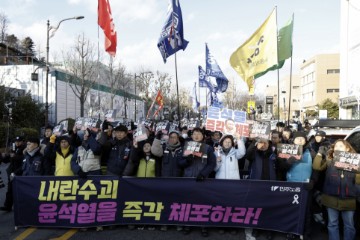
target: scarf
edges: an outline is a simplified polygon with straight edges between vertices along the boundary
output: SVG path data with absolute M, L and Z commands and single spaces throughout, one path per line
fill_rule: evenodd
M 222 148 L 222 150 L 226 156 L 228 153 L 229 153 L 232 147 L 228 148 Z
M 39 149 L 39 147 L 36 148 L 31 151 L 32 152 L 27 151 L 28 155 L 29 154 L 32 158 Z
M 180 142 L 176 143 L 178 144 L 173 145 L 169 143 L 167 144 L 167 148 L 171 151 L 173 151 L 180 146 Z

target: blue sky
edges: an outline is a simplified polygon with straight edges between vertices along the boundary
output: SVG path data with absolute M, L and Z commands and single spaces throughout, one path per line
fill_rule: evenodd
M 185 38 L 190 42 L 186 50 L 178 53 L 178 76 L 180 87 L 187 87 L 189 91 L 198 77 L 198 65 L 205 67 L 205 41 L 227 77 L 236 81 L 237 89 L 246 89 L 246 86 L 229 64 L 230 55 L 256 30 L 277 5 L 278 28 L 285 24 L 292 14 L 295 13 L 293 40 L 294 49 L 293 54 L 293 73 L 297 73 L 302 61 L 320 53 L 334 53 L 339 52 L 340 30 L 340 0 L 334 0 L 321 1 L 316 0 L 180 0 L 184 23 L 184 30 Z M 77 36 L 82 33 L 97 46 L 99 41 L 101 60 L 106 63 L 109 59 L 108 54 L 104 50 L 104 36 L 101 30 L 98 39 L 97 10 L 97 0 L 0 0 L 0 11 L 6 14 L 10 21 L 8 32 L 17 35 L 20 39 L 29 36 L 35 41 L 37 52 L 40 48 L 41 55 L 45 57 L 46 31 L 46 20 L 50 20 L 51 25 L 56 25 L 61 19 L 81 15 L 85 16 L 84 20 L 63 22 L 56 34 L 50 41 L 50 60 L 62 58 L 62 52 L 72 46 Z M 156 44 L 166 16 L 168 0 L 110 0 L 118 41 L 116 61 L 121 61 L 131 73 L 138 72 L 141 67 L 155 71 L 158 70 L 169 73 L 175 77 L 174 57 L 170 57 L 165 65 Z M 272 72 L 257 80 L 255 93 L 261 93 L 266 85 L 276 82 L 277 75 Z M 290 65 L 288 60 L 280 72 L 280 77 L 289 74 Z

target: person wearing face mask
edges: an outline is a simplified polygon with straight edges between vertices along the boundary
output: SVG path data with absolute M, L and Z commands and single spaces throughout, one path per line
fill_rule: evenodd
M 90 129 L 86 129 L 83 136 L 83 140 L 81 144 L 75 151 L 72 157 L 71 162 L 71 168 L 74 173 L 75 174 L 82 178 L 86 178 L 88 174 L 89 175 L 101 175 L 100 157 L 101 155 L 101 145 L 96 139 L 96 133 L 92 132 Z
M 325 176 L 325 180 L 323 189 L 323 193 L 321 197 L 322 204 L 327 208 L 328 216 L 328 226 L 327 224 L 329 240 L 340 240 L 339 223 L 339 215 L 341 215 L 343 226 L 343 240 L 355 240 L 356 236 L 356 229 L 354 223 L 354 216 L 356 208 L 356 204 L 357 188 L 360 183 L 360 174 L 339 169 L 336 168 L 332 163 L 335 151 L 339 151 L 353 153 L 357 153 L 346 140 L 339 139 L 332 145 L 327 153 L 325 162 L 321 153 L 318 153 L 314 160 L 313 167 L 315 170 L 322 171 L 326 171 Z

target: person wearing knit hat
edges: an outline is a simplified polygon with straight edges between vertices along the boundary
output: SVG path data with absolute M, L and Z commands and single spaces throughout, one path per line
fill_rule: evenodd
M 183 157 L 179 161 L 179 166 L 184 168 L 184 177 L 194 178 L 198 182 L 204 181 L 214 170 L 216 166 L 216 157 L 213 148 L 205 143 L 204 142 L 204 133 L 202 129 L 198 127 L 195 127 L 192 132 L 192 136 L 191 137 L 193 142 L 197 144 L 201 143 L 201 156 L 196 156 L 193 154 L 186 154 L 184 153 Z M 207 237 L 208 233 L 207 229 L 203 227 L 201 231 L 202 236 Z M 187 225 L 184 229 L 184 234 L 190 234 L 190 229 Z
M 106 175 L 117 176 L 123 176 L 123 172 L 125 168 L 128 163 L 131 150 L 131 142 L 127 135 L 128 131 L 127 127 L 123 125 L 117 125 L 113 130 L 114 134 L 114 138 L 109 138 L 106 131 L 102 131 L 101 136 L 99 142 L 102 146 L 102 159 L 106 161 L 107 170 L 106 171 Z
M 57 138 L 55 134 L 53 134 L 50 138 L 50 140 L 46 150 L 45 149 L 47 161 L 51 162 L 55 167 L 55 171 L 54 175 L 57 176 L 74 176 L 74 174 L 71 168 L 71 159 L 73 155 L 74 151 L 74 147 L 69 144 L 71 143 L 70 139 L 68 135 L 63 135 L 58 137 L 58 140 L 59 146 L 54 145 Z

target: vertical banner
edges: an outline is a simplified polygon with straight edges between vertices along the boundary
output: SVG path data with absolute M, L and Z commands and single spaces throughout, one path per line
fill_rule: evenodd
M 191 178 L 120 178 L 113 176 L 90 176 L 86 179 L 75 177 L 47 177 L 14 177 L 14 212 L 15 226 L 54 227 L 76 228 L 112 225 L 138 224 L 212 226 L 225 227 L 247 227 L 291 233 L 301 235 L 303 232 L 308 192 L 304 189 L 304 183 L 271 181 L 235 180 L 226 180 L 208 179 L 203 182 L 197 182 Z

